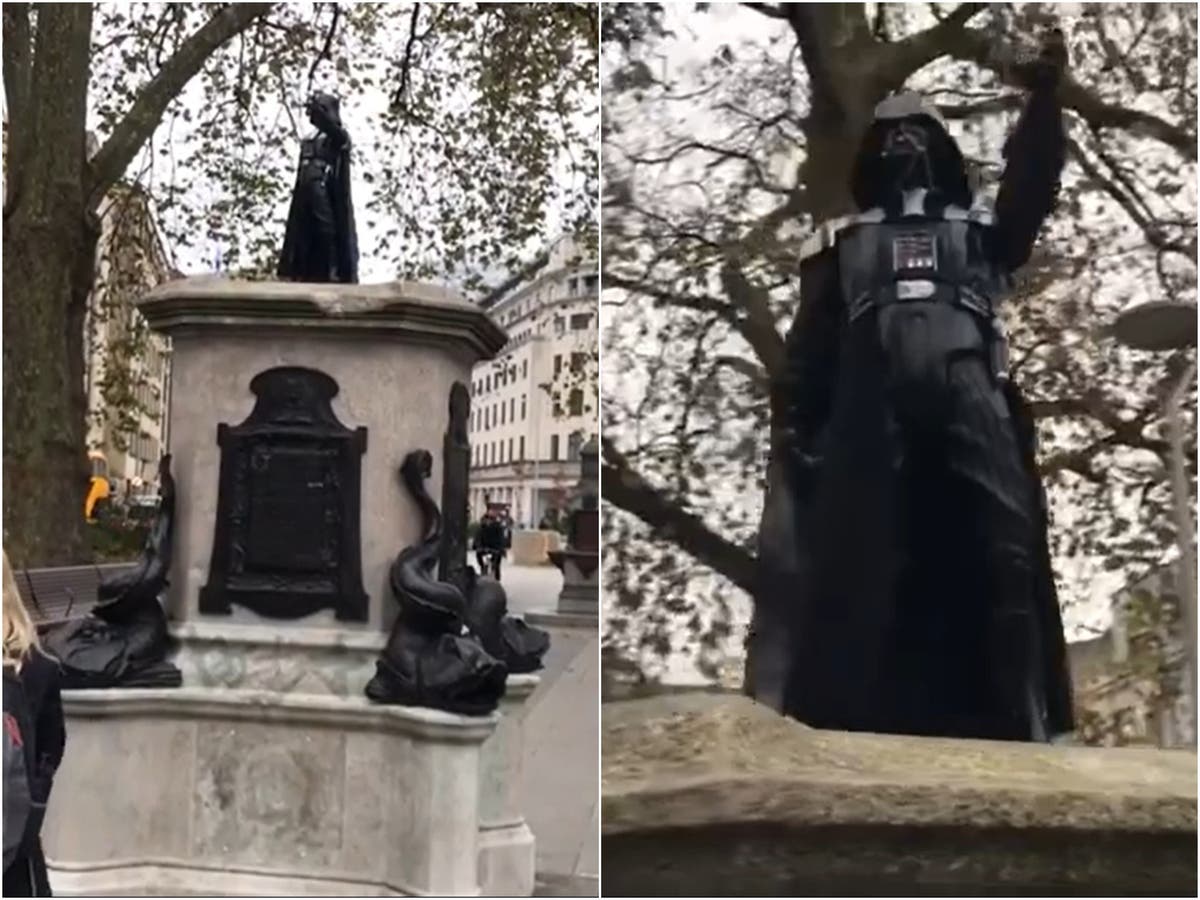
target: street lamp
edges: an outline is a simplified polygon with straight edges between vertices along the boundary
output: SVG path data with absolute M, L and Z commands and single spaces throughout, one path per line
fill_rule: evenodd
M 1193 724 L 1193 741 L 1197 726 L 1197 591 L 1194 531 L 1190 514 L 1190 492 L 1186 472 L 1181 403 L 1196 372 L 1196 361 L 1192 359 L 1183 374 L 1169 390 L 1164 403 L 1164 414 L 1168 429 L 1171 457 L 1170 464 L 1171 484 L 1179 554 L 1180 596 L 1188 645 L 1188 686 Z M 1152 301 L 1133 306 L 1120 314 L 1114 324 L 1113 333 L 1117 340 L 1131 348 L 1152 351 L 1180 350 L 1197 347 L 1197 307 L 1195 303 Z

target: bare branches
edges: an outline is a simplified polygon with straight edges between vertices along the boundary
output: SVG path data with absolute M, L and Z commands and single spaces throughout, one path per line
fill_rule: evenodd
M 679 503 L 654 487 L 633 469 L 627 458 L 606 439 L 602 441 L 603 459 L 601 481 L 601 489 L 604 500 L 636 516 L 653 529 L 658 537 L 675 544 L 705 565 L 720 573 L 748 592 L 753 583 L 756 564 L 751 552 L 724 539 L 708 528 L 700 518 L 682 508 Z
M 1177 253 L 1189 260 L 1196 259 L 1197 245 L 1194 233 L 1189 243 L 1169 240 L 1160 224 L 1154 219 L 1136 193 L 1111 162 L 1106 159 L 1102 151 L 1097 154 L 1115 171 L 1112 177 L 1106 175 L 1076 140 L 1067 137 L 1067 146 L 1071 156 L 1088 176 L 1117 202 L 1144 233 L 1149 244 L 1160 251 Z
M 1183 126 L 1177 126 L 1152 114 L 1130 107 L 1107 102 L 1066 73 L 1058 94 L 1064 106 L 1075 111 L 1094 128 L 1121 128 L 1131 133 L 1155 139 L 1169 146 L 1188 157 L 1194 157 L 1196 149 L 1196 132 Z M 963 60 L 971 61 L 998 74 L 1006 84 L 1022 87 L 1013 68 L 1007 64 L 1012 54 L 1012 47 L 997 46 L 991 35 L 982 31 L 967 29 L 961 29 L 944 40 L 942 52 Z
M 400 67 L 400 78 L 398 86 L 391 99 L 392 106 L 398 110 L 403 110 L 409 86 L 413 52 L 417 37 L 417 29 L 420 7 L 420 3 L 415 3 L 410 16 L 408 37 Z
M 313 81 L 318 65 L 323 61 L 332 61 L 331 53 L 332 43 L 336 33 L 340 17 L 340 9 L 337 3 L 331 4 L 333 12 L 331 21 L 324 40 L 323 47 L 313 61 L 307 75 L 307 89 L 311 93 Z
M 875 68 L 878 83 L 884 91 L 897 88 L 913 73 L 948 52 L 948 47 L 961 37 L 969 20 L 989 6 L 985 3 L 963 3 L 933 26 L 890 45 L 879 45 L 879 60 Z
M 165 110 L 196 73 L 200 71 L 212 53 L 270 11 L 272 3 L 243 3 L 223 7 L 206 24 L 184 42 L 166 62 L 156 76 L 141 89 L 130 109 L 93 160 L 87 192 L 93 206 L 120 177 L 159 123 Z
M 768 290 L 751 282 L 740 266 L 732 262 L 726 262 L 721 268 L 720 274 L 721 282 L 727 294 L 745 314 L 739 321 L 739 331 L 751 346 L 769 374 L 773 377 L 782 372 L 785 364 L 785 349 L 784 342 L 777 329 L 774 316 L 771 311 Z
M 1066 469 L 1098 484 L 1104 484 L 1105 476 L 1095 468 L 1095 457 L 1102 452 L 1119 446 L 1150 451 L 1165 460 L 1169 451 L 1169 443 L 1163 439 L 1147 437 L 1145 433 L 1146 427 L 1157 413 L 1157 405 L 1152 405 L 1131 418 L 1124 418 L 1117 412 L 1123 407 L 1100 389 L 1092 389 L 1081 395 L 1031 402 L 1030 407 L 1035 419 L 1066 417 L 1083 417 L 1096 422 L 1106 429 L 1107 433 L 1083 446 L 1061 451 L 1045 459 L 1040 467 L 1043 475 L 1050 475 Z

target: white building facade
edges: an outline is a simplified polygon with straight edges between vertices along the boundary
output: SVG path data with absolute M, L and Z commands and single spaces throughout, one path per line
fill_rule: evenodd
M 598 268 L 595 258 L 580 251 L 569 239 L 559 241 L 548 254 L 548 260 L 534 275 L 488 306 L 492 317 L 509 333 L 509 342 L 495 360 L 475 366 L 472 378 L 471 446 L 471 516 L 478 519 L 489 502 L 508 504 L 517 527 L 554 526 L 580 476 L 580 449 L 598 430 Z
M 166 447 L 171 364 L 169 339 L 149 329 L 135 305 L 138 298 L 170 276 L 170 268 L 145 194 L 137 187 L 117 186 L 100 206 L 102 229 L 97 251 L 97 274 L 85 321 L 85 384 L 88 412 L 88 445 L 93 474 L 108 477 L 114 500 L 128 501 L 138 497 L 157 494 L 157 464 Z

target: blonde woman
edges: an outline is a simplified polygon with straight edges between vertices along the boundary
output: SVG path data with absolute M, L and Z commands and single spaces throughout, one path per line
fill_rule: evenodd
M 26 772 L 33 809 L 21 849 L 3 874 L 3 896 L 8 897 L 39 897 L 51 895 L 40 837 L 41 823 L 54 778 L 65 748 L 65 728 L 61 703 L 58 666 L 39 647 L 35 628 L 17 588 L 6 552 L 3 556 L 3 642 L 4 710 L 6 719 L 11 715 L 19 725 L 26 761 Z

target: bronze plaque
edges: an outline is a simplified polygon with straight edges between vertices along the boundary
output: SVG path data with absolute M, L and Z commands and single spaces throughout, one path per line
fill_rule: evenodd
M 347 429 L 335 417 L 330 403 L 339 390 L 335 380 L 320 371 L 295 367 L 281 367 L 258 374 L 249 385 L 258 400 L 249 418 L 238 426 L 218 425 L 218 442 L 222 450 L 217 516 L 209 580 L 199 595 L 201 613 L 229 613 L 233 602 L 274 618 L 297 618 L 324 608 L 333 608 L 338 618 L 361 621 L 367 619 L 367 599 L 362 586 L 359 524 L 362 456 L 366 447 L 366 428 Z

